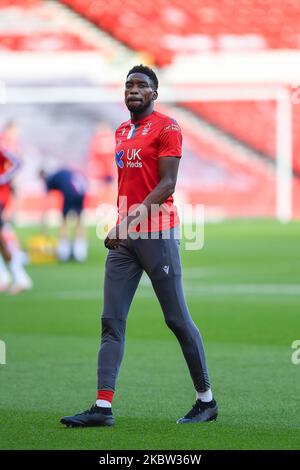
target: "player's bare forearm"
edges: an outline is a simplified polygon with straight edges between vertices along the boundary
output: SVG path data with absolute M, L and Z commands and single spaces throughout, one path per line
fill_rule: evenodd
M 171 178 L 165 177 L 159 183 L 149 195 L 145 199 L 143 202 L 143 207 L 144 205 L 147 209 L 148 214 L 152 205 L 161 205 L 167 200 L 169 196 L 173 194 L 175 190 L 176 181 L 174 182 Z

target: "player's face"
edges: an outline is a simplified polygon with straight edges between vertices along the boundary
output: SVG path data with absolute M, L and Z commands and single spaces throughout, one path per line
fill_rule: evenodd
M 151 103 L 151 102 L 157 98 L 157 92 L 153 90 L 152 85 L 151 79 L 146 75 L 142 73 L 133 73 L 128 76 L 125 85 L 125 103 L 129 111 L 135 113 L 140 113 L 144 111 Z

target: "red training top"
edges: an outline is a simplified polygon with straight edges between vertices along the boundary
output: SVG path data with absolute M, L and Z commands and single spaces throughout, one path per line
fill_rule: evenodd
M 119 217 L 118 222 L 135 209 L 158 184 L 160 180 L 158 169 L 158 160 L 162 157 L 176 157 L 181 158 L 182 152 L 182 136 L 180 127 L 175 120 L 154 110 L 150 115 L 134 123 L 130 120 L 123 123 L 116 129 L 116 148 L 115 157 L 118 168 L 118 207 Z M 180 223 L 172 195 L 157 210 L 149 214 L 148 220 L 141 221 L 140 226 L 136 227 L 136 231 L 150 232 L 169 229 Z
M 18 159 L 7 151 L 2 150 L 0 149 L 0 205 L 5 206 L 9 201 L 12 191 L 11 186 L 11 182 L 16 171 L 19 167 L 20 163 Z

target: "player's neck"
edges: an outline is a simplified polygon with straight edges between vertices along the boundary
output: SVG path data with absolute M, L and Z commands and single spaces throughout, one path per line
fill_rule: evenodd
M 133 123 L 139 121 L 143 119 L 149 115 L 154 111 L 154 107 L 152 102 L 145 110 L 140 113 L 131 113 L 131 120 Z

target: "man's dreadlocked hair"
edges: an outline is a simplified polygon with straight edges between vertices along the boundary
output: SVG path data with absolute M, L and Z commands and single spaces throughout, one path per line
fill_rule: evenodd
M 142 64 L 134 66 L 129 72 L 128 71 L 127 77 L 131 74 L 136 73 L 140 73 L 144 74 L 148 76 L 152 82 L 154 86 L 155 92 L 158 88 L 159 83 L 155 73 L 151 68 Z

